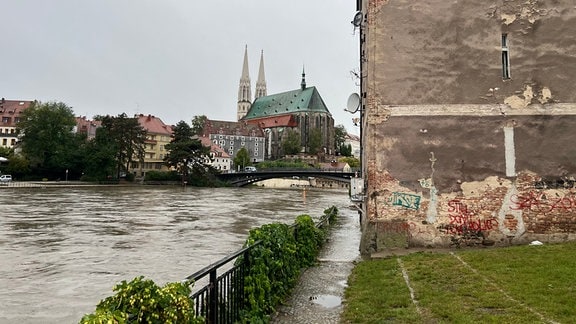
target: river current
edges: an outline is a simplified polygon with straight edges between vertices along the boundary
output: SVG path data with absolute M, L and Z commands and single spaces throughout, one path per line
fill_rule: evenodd
M 111 187 L 84 187 L 48 188 L 18 188 L 0 190 L 0 323 L 78 323 L 82 316 L 93 311 L 100 300 L 113 294 L 112 287 L 124 279 L 128 281 L 141 274 L 161 285 L 167 282 L 179 281 L 198 270 L 241 248 L 251 228 L 273 222 L 292 223 L 299 214 L 307 214 L 318 220 L 326 208 L 335 205 L 344 217 L 357 217 L 357 213 L 349 208 L 350 202 L 346 191 L 320 190 L 253 188 Z

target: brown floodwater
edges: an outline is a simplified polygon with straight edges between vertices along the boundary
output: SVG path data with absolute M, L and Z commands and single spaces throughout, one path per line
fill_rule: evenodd
M 102 299 L 113 294 L 112 289 L 116 283 L 142 275 L 160 284 L 180 280 L 242 247 L 250 229 L 271 222 L 292 223 L 297 215 L 308 214 L 317 219 L 323 214 L 323 210 L 333 205 L 348 213 L 356 213 L 348 209 L 350 202 L 346 191 L 324 190 L 309 190 L 305 195 L 298 189 L 238 188 L 127 187 L 77 187 L 73 188 L 9 188 L 0 190 L 0 323 L 77 323 L 83 315 L 94 311 L 97 303 Z M 353 250 L 358 247 L 346 247 Z

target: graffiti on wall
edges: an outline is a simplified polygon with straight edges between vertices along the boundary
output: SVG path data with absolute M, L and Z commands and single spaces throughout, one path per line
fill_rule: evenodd
M 411 209 L 418 210 L 420 206 L 420 202 L 421 198 L 420 196 L 411 194 L 398 192 L 394 192 L 391 198 L 392 205 L 396 206 L 400 206 Z
M 509 209 L 516 210 L 524 210 L 542 213 L 547 213 L 556 210 L 572 211 L 576 209 L 576 193 L 570 192 L 566 194 L 558 193 L 554 193 L 554 195 L 548 195 L 542 191 L 531 191 L 521 194 L 512 195 L 510 198 L 512 204 Z
M 483 231 L 490 231 L 498 228 L 498 221 L 494 218 L 481 219 L 481 218 L 477 216 L 477 211 L 469 209 L 467 205 L 462 201 L 458 199 L 453 199 L 448 202 L 449 224 L 442 224 L 437 227 L 442 233 L 453 235 L 475 235 L 483 237 Z

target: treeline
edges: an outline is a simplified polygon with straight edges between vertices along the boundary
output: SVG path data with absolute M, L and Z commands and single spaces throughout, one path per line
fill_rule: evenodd
M 136 162 L 143 163 L 146 146 L 147 131 L 141 126 L 136 118 L 130 118 L 124 113 L 114 116 L 97 116 L 93 118 L 101 124 L 93 138 L 88 138 L 87 134 L 75 131 L 76 121 L 72 108 L 61 102 L 34 103 L 23 112 L 17 125 L 17 131 L 19 138 L 16 148 L 0 148 L 0 156 L 8 157 L 8 162 L 2 163 L 2 173 L 10 173 L 18 180 L 65 180 L 108 181 L 124 177 L 128 180 L 133 180 L 134 175 L 129 172 L 131 165 Z M 166 146 L 168 153 L 164 158 L 164 163 L 176 171 L 165 175 L 193 185 L 197 183 L 203 185 L 209 184 L 215 171 L 205 163 L 211 158 L 209 148 L 203 146 L 194 136 L 192 129 L 186 122 L 182 121 L 175 126 L 172 142 Z

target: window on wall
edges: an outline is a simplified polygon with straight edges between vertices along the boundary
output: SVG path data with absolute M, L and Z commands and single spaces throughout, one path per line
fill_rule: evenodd
M 510 58 L 508 44 L 508 35 L 506 34 L 502 34 L 502 75 L 503 79 L 510 79 Z

